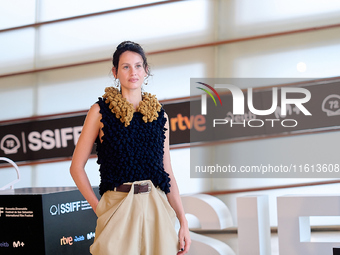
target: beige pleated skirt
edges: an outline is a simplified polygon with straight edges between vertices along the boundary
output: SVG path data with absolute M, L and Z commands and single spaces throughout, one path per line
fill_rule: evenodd
M 114 255 L 118 254 L 135 255 L 173 255 L 177 254 L 179 246 L 177 234 L 175 230 L 176 213 L 170 205 L 164 192 L 153 185 L 151 181 L 147 180 L 151 186 L 151 193 L 144 193 L 134 194 L 134 186 L 133 184 L 129 193 L 125 192 L 109 191 L 105 192 L 99 202 L 96 211 L 97 216 L 98 216 L 94 242 L 89 249 L 92 255 Z M 137 181 L 129 184 L 141 183 L 146 181 Z

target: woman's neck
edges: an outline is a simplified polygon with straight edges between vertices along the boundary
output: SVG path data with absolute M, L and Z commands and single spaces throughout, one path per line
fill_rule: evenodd
M 139 102 L 142 101 L 142 96 L 141 89 L 136 89 L 134 90 L 122 90 L 122 94 L 123 98 L 127 98 L 126 99 L 129 103 L 133 104 L 134 109 L 136 110 L 139 105 Z

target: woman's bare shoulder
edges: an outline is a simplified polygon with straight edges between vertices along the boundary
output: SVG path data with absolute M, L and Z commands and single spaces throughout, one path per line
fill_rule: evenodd
M 100 107 L 98 103 L 95 103 L 91 106 L 90 111 L 94 111 L 99 113 Z
M 94 103 L 96 104 L 93 104 L 88 112 L 87 116 L 88 115 L 89 116 L 90 115 L 92 117 L 97 117 L 101 116 L 100 111 L 100 107 L 98 103 Z
M 100 106 L 96 103 L 92 105 L 87 114 L 87 116 L 84 124 L 99 125 L 100 123 L 101 115 L 100 110 Z

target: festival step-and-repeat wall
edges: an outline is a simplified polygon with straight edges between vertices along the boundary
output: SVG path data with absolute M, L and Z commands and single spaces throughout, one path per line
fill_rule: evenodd
M 254 138 L 262 138 L 306 132 L 334 130 L 340 127 L 340 81 L 318 82 L 311 81 L 307 84 L 291 86 L 307 89 L 311 95 L 311 99 L 303 105 L 313 116 L 307 116 L 295 105 L 287 105 L 286 115 L 282 115 L 280 109 L 281 98 L 278 94 L 278 105 L 275 111 L 267 116 L 256 115 L 251 112 L 247 104 L 248 93 L 244 90 L 244 114 L 233 114 L 233 95 L 229 93 L 220 95 L 223 106 L 218 104 L 209 98 L 206 105 L 207 113 L 202 115 L 201 98 L 197 96 L 185 101 L 173 103 L 165 103 L 163 106 L 169 117 L 170 135 L 170 144 L 172 148 L 179 148 L 185 145 L 189 146 L 210 142 L 236 141 Z M 44 117 L 26 121 L 8 121 L 0 122 L 0 157 L 8 157 L 19 165 L 23 162 L 43 161 L 57 159 L 70 159 L 79 137 L 86 115 L 86 111 L 76 114 L 69 114 Z M 252 94 L 252 104 L 259 109 L 269 109 L 272 104 L 272 87 L 254 90 Z M 296 93 L 288 93 L 290 98 L 298 98 L 302 94 Z M 201 79 L 192 79 L 191 83 L 194 88 L 198 85 L 195 81 Z M 92 155 L 96 154 L 94 144 Z M 282 89 L 278 88 L 279 93 Z

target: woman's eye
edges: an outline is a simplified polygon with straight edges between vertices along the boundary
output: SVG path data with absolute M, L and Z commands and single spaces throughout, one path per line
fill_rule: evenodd
M 139 68 L 142 66 L 140 65 L 135 66 L 138 68 Z
M 128 69 L 128 66 L 123 66 L 123 69 Z

